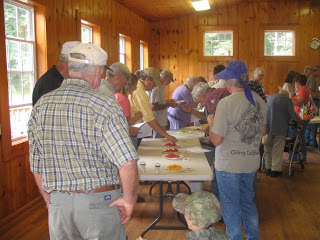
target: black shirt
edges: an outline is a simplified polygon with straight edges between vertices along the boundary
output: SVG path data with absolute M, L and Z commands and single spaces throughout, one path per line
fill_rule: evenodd
M 40 77 L 35 86 L 33 92 L 32 99 L 32 101 L 33 107 L 39 99 L 45 94 L 59 88 L 64 78 L 63 77 L 58 70 L 57 70 L 55 65 L 53 65 L 47 72 Z

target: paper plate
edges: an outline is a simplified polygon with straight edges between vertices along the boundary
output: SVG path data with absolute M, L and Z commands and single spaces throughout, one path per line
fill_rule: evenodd
M 170 160 L 178 160 L 183 158 L 184 156 L 180 154 L 175 154 L 174 152 L 174 154 L 179 156 L 175 158 L 165 157 L 170 154 L 172 153 L 170 153 L 168 154 L 162 155 L 163 158 Z
M 175 144 L 172 146 L 165 146 L 169 143 L 167 143 L 165 144 L 163 144 L 162 147 L 169 148 L 177 148 L 181 146 L 179 144 Z M 173 143 L 170 143 L 168 144 L 171 144 Z
M 164 171 L 169 172 L 180 172 L 185 171 L 185 168 L 182 166 L 181 165 L 182 169 L 178 170 L 166 170 L 166 169 L 168 166 L 165 168 L 164 167 Z

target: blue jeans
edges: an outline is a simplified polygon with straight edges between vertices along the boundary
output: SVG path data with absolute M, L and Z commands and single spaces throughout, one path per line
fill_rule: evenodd
M 217 181 L 219 193 L 220 201 L 222 208 L 222 213 L 224 221 L 226 225 L 226 233 L 230 236 L 232 240 L 242 240 L 242 223 L 247 240 L 259 240 L 258 224 L 259 225 L 258 215 L 256 205 L 254 199 L 255 195 L 254 182 L 256 171 L 249 173 L 232 173 L 221 171 L 215 170 Z
M 305 163 L 307 160 L 307 151 L 305 137 L 306 127 L 308 124 L 310 120 L 302 120 L 303 128 L 300 132 L 302 149 L 302 159 Z M 295 127 L 289 126 L 289 137 L 291 138 L 295 138 L 297 134 L 297 128 Z M 296 153 L 295 155 L 294 153 L 293 160 L 295 162 L 300 161 L 300 153 Z M 292 153 L 293 152 L 289 152 L 289 160 L 291 159 Z
M 316 139 L 314 135 L 314 128 L 317 129 L 317 124 L 308 124 L 306 127 L 305 135 L 306 143 L 306 144 L 311 145 L 313 145 L 313 141 L 315 145 L 317 143 Z

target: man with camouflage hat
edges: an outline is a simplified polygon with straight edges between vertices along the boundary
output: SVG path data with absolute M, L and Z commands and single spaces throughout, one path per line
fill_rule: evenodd
M 230 240 L 230 237 L 224 232 L 216 230 L 214 227 L 208 228 L 210 226 L 221 219 L 221 207 L 219 202 L 215 196 L 211 193 L 203 191 L 199 191 L 188 195 L 184 193 L 180 193 L 174 197 L 172 204 L 175 210 L 183 214 L 184 214 L 188 227 L 192 232 L 187 233 L 186 237 L 191 240 L 201 239 L 206 240 L 210 240 L 214 239 L 219 240 Z

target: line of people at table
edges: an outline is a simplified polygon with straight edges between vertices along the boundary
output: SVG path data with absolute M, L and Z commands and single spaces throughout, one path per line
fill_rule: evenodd
M 139 158 L 136 152 L 141 140 L 136 137 L 140 129 L 130 126 L 137 122 L 145 121 L 154 131 L 154 137 L 164 136 L 174 143 L 178 140 L 166 132 L 168 118 L 171 129 L 177 129 L 187 126 L 191 121 L 191 115 L 209 123 L 208 138 L 215 146 L 215 172 L 222 209 L 222 215 L 227 227 L 227 233 L 233 239 L 239 239 L 242 234 L 242 222 L 248 239 L 258 239 L 258 216 L 254 200 L 255 194 L 254 182 L 259 163 L 259 149 L 261 137 L 267 133 L 267 105 L 265 101 L 265 90 L 261 81 L 266 72 L 260 67 L 254 73 L 254 81 L 248 81 L 246 64 L 240 61 L 232 61 L 225 67 L 220 65 L 215 68 L 215 78 L 220 79 L 211 89 L 202 77 L 197 76 L 187 78 L 184 84 L 176 88 L 170 101 L 164 98 L 165 87 L 174 81 L 172 73 L 168 70 L 159 71 L 152 67 L 131 73 L 126 65 L 117 62 L 107 67 L 108 54 L 95 44 L 83 44 L 75 41 L 65 43 L 62 48 L 58 64 L 47 71 L 38 81 L 33 92 L 33 109 L 30 117 L 28 133 L 30 149 L 30 167 L 36 182 L 49 210 L 49 230 L 51 239 L 60 239 L 62 235 L 67 239 L 97 238 L 107 236 L 113 239 L 125 239 L 125 231 L 124 224 L 130 219 L 137 196 L 139 178 L 136 163 Z M 302 90 L 292 99 L 296 107 L 307 99 L 301 98 Z M 196 110 L 198 103 L 206 107 L 204 112 Z M 298 89 L 304 89 L 303 80 L 298 80 Z M 122 187 L 122 195 L 118 190 L 121 181 Z M 105 79 L 102 76 L 107 68 Z M 91 220 L 87 221 L 88 215 Z

